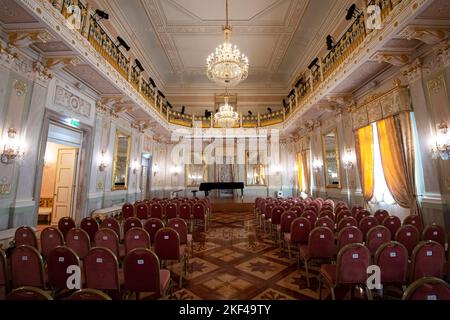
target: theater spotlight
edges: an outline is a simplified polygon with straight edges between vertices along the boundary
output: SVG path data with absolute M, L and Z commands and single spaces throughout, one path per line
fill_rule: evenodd
M 163 99 L 166 98 L 164 94 L 160 91 L 158 89 L 158 93 Z
M 180 113 L 183 114 L 185 113 L 185 106 L 182 106 L 181 111 Z
M 293 89 L 289 92 L 288 97 L 288 98 L 293 97 L 291 96 L 295 95 L 295 90 Z
M 102 10 L 98 9 L 95 12 L 94 18 L 95 17 L 97 16 L 99 18 L 98 20 L 104 19 L 107 20 L 109 19 L 109 14 Z
M 155 89 L 156 85 L 153 79 L 150 77 L 149 79 L 149 83 L 153 86 L 151 87 L 154 87 Z
M 310 64 L 308 67 L 309 70 L 313 69 L 314 67 L 318 67 L 318 63 L 319 59 L 317 58 L 315 58 Z
M 167 107 L 171 109 L 173 109 L 173 107 L 170 102 L 167 102 Z
M 297 82 L 295 85 L 295 87 L 297 87 L 298 88 L 303 81 L 303 77 L 301 77 Z
M 143 72 L 145 71 L 145 70 L 142 65 L 138 59 L 135 59 L 135 63 L 136 67 L 138 67 L 142 73 Z
M 361 12 L 357 9 L 356 4 L 352 4 L 348 10 L 347 9 L 346 19 L 347 21 L 353 19 L 351 18 L 355 18 L 361 14 Z
M 267 112 L 272 113 L 272 109 L 270 107 L 266 109 L 269 111 Z
M 328 50 L 330 51 L 334 49 L 335 45 L 335 42 L 332 36 L 330 35 L 328 35 L 326 39 L 327 49 Z
M 122 47 L 124 47 L 125 50 L 128 51 L 130 50 L 130 46 L 119 36 L 117 38 L 118 44 L 115 45 L 119 48 Z
M 252 116 L 253 115 L 252 111 L 249 110 L 248 113 L 249 116 Z

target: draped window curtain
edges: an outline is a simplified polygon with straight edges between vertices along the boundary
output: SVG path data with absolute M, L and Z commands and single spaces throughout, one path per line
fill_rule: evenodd
M 302 153 L 303 175 L 305 188 L 304 192 L 308 194 L 309 195 L 310 194 L 311 184 L 310 163 L 310 157 L 308 156 L 309 150 L 306 150 L 302 152 Z
M 410 113 L 405 112 L 398 115 L 377 122 L 380 150 L 385 178 L 388 188 L 396 202 L 403 208 L 410 208 L 412 214 L 421 215 L 420 205 L 417 198 L 415 178 L 415 164 L 413 135 L 411 125 L 411 117 Z
M 297 171 L 298 183 L 298 188 L 299 192 L 303 192 L 303 160 L 302 153 L 300 152 L 298 152 L 296 158 Z
M 356 151 L 359 173 L 361 184 L 363 196 L 366 203 L 372 199 L 374 195 L 374 148 L 373 129 L 371 125 L 369 125 L 358 130 L 355 135 L 356 143 Z

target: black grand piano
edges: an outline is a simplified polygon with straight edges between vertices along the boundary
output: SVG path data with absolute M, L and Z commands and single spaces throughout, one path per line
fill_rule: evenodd
M 219 182 L 215 183 L 201 183 L 199 187 L 199 191 L 203 191 L 205 192 L 205 196 L 207 197 L 210 191 L 213 190 L 223 190 L 236 189 L 240 189 L 241 191 L 241 197 L 243 198 L 244 183 L 242 182 Z

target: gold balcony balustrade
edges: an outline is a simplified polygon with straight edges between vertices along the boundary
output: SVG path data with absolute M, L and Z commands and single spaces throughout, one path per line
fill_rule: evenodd
M 84 5 L 81 1 L 73 0 L 48 0 L 66 19 L 70 19 L 72 6 L 79 6 L 81 14 L 81 24 L 78 30 L 104 58 L 145 98 L 150 105 L 154 108 L 170 123 L 187 127 L 193 127 L 195 121 L 200 122 L 203 128 L 209 128 L 214 127 L 213 116 L 209 118 L 194 115 L 182 114 L 167 107 L 164 100 L 158 93 L 157 89 L 151 86 L 151 84 L 143 79 L 143 72 L 138 68 L 132 66 L 132 60 L 123 53 L 106 31 L 94 17 L 89 5 Z M 363 12 L 357 16 L 352 24 L 336 43 L 333 49 L 324 57 L 319 59 L 316 67 L 302 73 L 303 79 L 294 90 L 294 94 L 288 98 L 285 105 L 281 110 L 265 114 L 240 116 L 240 120 L 236 127 L 248 128 L 265 127 L 282 123 L 299 108 L 304 100 L 346 60 L 373 30 L 367 27 L 369 18 L 372 26 L 377 17 L 366 17 L 367 13 Z M 381 23 L 385 20 L 391 12 L 402 0 L 372 0 L 368 5 L 374 5 L 379 7 Z

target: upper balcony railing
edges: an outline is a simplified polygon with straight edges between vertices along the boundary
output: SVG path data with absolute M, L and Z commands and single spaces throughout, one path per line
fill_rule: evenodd
M 201 123 L 202 128 L 209 128 L 214 127 L 214 114 L 208 118 L 199 116 L 182 114 L 167 107 L 164 97 L 160 95 L 158 90 L 148 82 L 143 79 L 143 73 L 138 67 L 133 67 L 131 59 L 124 54 L 98 22 L 92 13 L 89 5 L 84 5 L 81 1 L 73 0 L 48 0 L 67 20 L 71 19 L 74 6 L 78 6 L 81 16 L 81 23 L 77 28 L 80 32 L 103 57 L 148 101 L 151 106 L 155 109 L 170 123 L 192 128 L 196 123 Z M 367 17 L 364 11 L 357 16 L 352 24 L 336 43 L 324 58 L 318 58 L 316 66 L 304 73 L 301 79 L 281 110 L 265 114 L 240 116 L 240 120 L 236 127 L 249 128 L 264 127 L 278 124 L 283 122 L 299 108 L 304 100 L 314 92 L 317 87 L 333 73 L 366 38 L 371 31 L 367 26 L 367 22 L 375 17 Z M 378 6 L 382 22 L 390 13 L 402 0 L 373 0 L 368 4 Z

